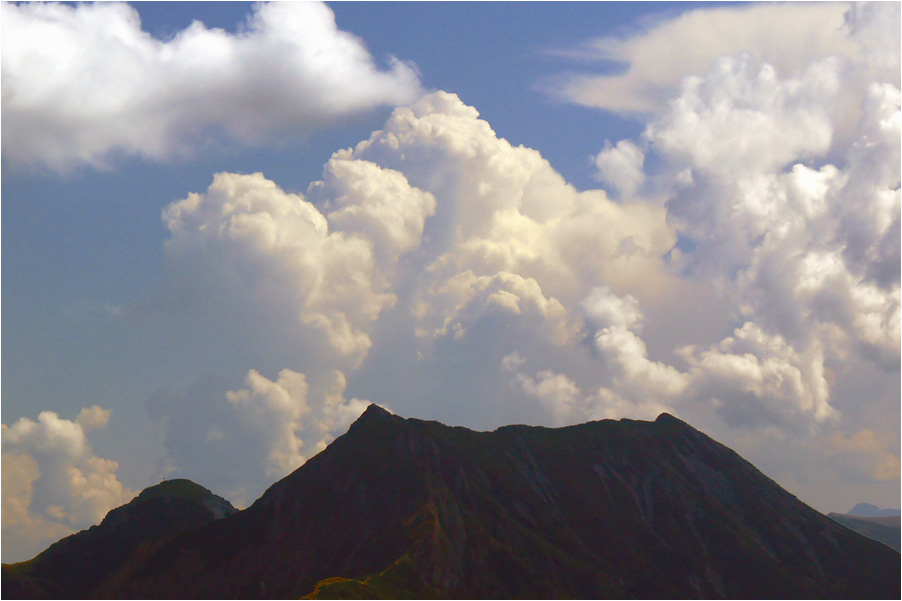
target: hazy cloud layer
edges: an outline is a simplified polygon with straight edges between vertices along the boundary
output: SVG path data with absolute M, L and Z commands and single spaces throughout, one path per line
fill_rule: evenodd
M 337 29 L 332 12 L 322 3 L 257 4 L 245 28 L 235 34 L 208 28 L 196 21 L 169 40 L 158 40 L 142 30 L 138 12 L 124 3 L 79 4 L 75 6 L 53 3 L 2 4 L 3 156 L 13 162 L 48 166 L 56 171 L 84 165 L 102 167 L 121 154 L 166 161 L 219 140 L 254 145 L 302 133 L 335 119 L 378 106 L 411 102 L 419 93 L 419 81 L 412 67 L 393 59 L 387 70 L 380 69 L 359 39 Z
M 18 556 L 32 556 L 63 536 L 98 523 L 110 509 L 129 501 L 136 494 L 124 487 L 117 478 L 118 462 L 94 455 L 88 440 L 91 430 L 107 427 L 110 411 L 95 406 L 82 410 L 74 421 L 67 420 L 50 411 L 41 412 L 36 421 L 23 417 L 10 426 L 2 424 L 2 451 L 3 547 L 12 546 Z

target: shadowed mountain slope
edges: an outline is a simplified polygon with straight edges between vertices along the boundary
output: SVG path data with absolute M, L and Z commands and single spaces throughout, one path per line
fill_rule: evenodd
M 100 524 L 60 540 L 30 561 L 3 566 L 2 598 L 78 598 L 89 597 L 101 579 L 116 571 L 139 545 L 150 540 L 160 540 L 172 534 L 193 528 L 215 519 L 234 514 L 237 510 L 227 501 L 215 495 L 205 488 L 188 480 L 178 479 L 165 481 L 145 490 L 129 503 L 109 512 Z
M 93 590 L 93 596 L 127 598 L 344 598 L 416 597 L 487 598 L 840 597 L 899 598 L 900 555 L 893 550 L 850 531 L 801 503 L 732 451 L 666 413 L 653 422 L 605 420 L 559 429 L 510 425 L 489 433 L 394 416 L 373 404 L 339 439 L 296 471 L 271 487 L 253 506 L 230 517 L 143 545 Z

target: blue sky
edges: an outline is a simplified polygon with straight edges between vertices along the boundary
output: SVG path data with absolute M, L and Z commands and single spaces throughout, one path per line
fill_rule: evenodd
M 64 534 L 96 523 L 106 511 L 165 476 L 184 475 L 244 505 L 343 431 L 369 401 L 407 415 L 485 429 L 516 422 L 555 426 L 602 418 L 651 418 L 668 410 L 734 448 L 799 497 L 821 511 L 843 511 L 860 501 L 899 506 L 899 8 L 897 4 L 531 3 L 340 3 L 332 5 L 167 2 L 126 5 L 3 5 L 2 307 L 3 560 L 23 560 Z

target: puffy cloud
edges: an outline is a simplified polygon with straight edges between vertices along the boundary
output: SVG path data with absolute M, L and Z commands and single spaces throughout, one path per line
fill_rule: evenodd
M 123 486 L 117 477 L 118 462 L 93 455 L 86 431 L 106 426 L 111 411 L 95 406 L 82 410 L 75 421 L 66 420 L 49 411 L 41 412 L 36 421 L 23 417 L 11 425 L 2 424 L 3 491 L 3 538 L 4 562 L 19 561 L 29 558 L 60 537 L 99 522 L 109 510 L 128 501 L 135 494 Z
M 600 389 L 597 402 L 622 408 L 629 403 L 638 408 L 650 402 L 660 408 L 685 406 L 689 403 L 710 403 L 729 425 L 736 427 L 778 426 L 789 428 L 810 428 L 823 422 L 837 419 L 840 415 L 829 403 L 829 386 L 825 376 L 824 355 L 817 341 L 800 354 L 779 335 L 768 335 L 752 322 L 748 322 L 713 347 L 701 351 L 693 345 L 676 350 L 690 368 L 684 372 L 666 363 L 649 359 L 645 342 L 640 336 L 644 316 L 636 299 L 629 295 L 620 298 L 605 287 L 595 288 L 582 304 L 594 349 L 601 363 L 609 368 L 610 381 Z
M 403 172 L 411 184 L 434 195 L 438 203 L 435 216 L 426 227 L 432 244 L 426 249 L 436 257 L 428 271 L 439 281 L 446 281 L 470 269 L 476 276 L 494 276 L 504 271 L 535 280 L 547 298 L 553 297 L 564 303 L 577 303 L 600 278 L 619 287 L 631 286 L 646 292 L 667 280 L 661 256 L 676 242 L 662 209 L 639 203 L 623 205 L 611 201 L 601 190 L 578 192 L 562 178 L 536 150 L 514 146 L 496 136 L 489 125 L 454 95 L 437 91 L 408 108 L 397 108 L 383 129 L 355 147 L 352 156 Z
M 601 180 L 610 183 L 623 197 L 629 197 L 635 194 L 645 179 L 645 175 L 642 169 L 645 157 L 641 149 L 629 140 L 622 140 L 614 146 L 607 142 L 604 148 L 595 158 L 595 163 Z
M 261 174 L 245 175 L 220 173 L 204 194 L 194 194 L 167 207 L 162 216 L 170 232 L 165 251 L 183 290 L 199 303 L 216 306 L 221 300 L 230 306 L 216 309 L 233 319 L 265 323 L 279 322 L 275 330 L 264 335 L 280 338 L 293 334 L 302 337 L 313 331 L 325 336 L 324 343 L 350 366 L 362 360 L 372 343 L 366 331 L 382 311 L 396 302 L 388 281 L 399 254 L 418 245 L 425 219 L 434 211 L 434 199 L 428 194 L 411 187 L 400 173 L 381 169 L 367 162 L 336 158 L 327 165 L 327 180 L 317 184 L 317 195 L 330 197 L 339 208 L 327 216 L 300 195 L 285 193 Z M 330 222 L 349 231 L 332 230 Z
M 342 231 L 358 233 L 372 241 L 376 251 L 384 263 L 396 261 L 401 254 L 419 246 L 427 218 L 435 213 L 436 202 L 433 195 L 411 186 L 403 174 L 397 171 L 382 168 L 371 162 L 352 159 L 349 151 L 340 151 L 334 155 L 326 165 L 324 180 L 313 184 L 309 193 L 312 200 L 324 199 L 329 222 Z
M 704 352 L 692 344 L 681 352 L 690 369 L 685 372 L 647 360 L 645 345 L 632 324 L 638 323 L 636 299 L 596 297 L 600 312 L 620 317 L 597 318 L 593 338 L 600 357 L 623 368 L 613 390 L 617 395 L 631 372 L 644 393 L 664 399 L 714 400 L 714 410 L 732 426 L 771 426 L 809 429 L 840 418 L 830 401 L 829 364 L 837 366 L 852 353 L 861 353 L 897 370 L 899 353 L 898 236 L 894 236 L 899 213 L 899 90 L 892 83 L 868 81 L 882 71 L 868 64 L 851 39 L 845 56 L 815 57 L 790 69 L 779 69 L 749 53 L 715 58 L 703 74 L 684 77 L 679 94 L 651 121 L 638 142 L 661 165 L 652 185 L 667 201 L 668 220 L 680 238 L 675 263 L 690 276 L 715 281 L 720 294 L 734 306 L 734 317 L 747 323 Z M 651 366 L 655 365 L 675 386 L 652 391 Z M 879 13 L 856 17 L 859 30 L 874 26 L 864 21 L 881 17 Z M 859 102 L 855 121 L 849 121 L 848 104 Z M 591 296 L 583 306 L 591 323 Z
M 662 331 L 679 329 L 679 319 L 660 330 L 660 305 L 645 316 L 638 308 L 654 302 L 628 286 L 612 286 L 587 296 L 583 309 L 592 346 L 603 365 L 595 407 L 605 399 L 619 412 L 640 407 L 634 398 L 651 398 L 693 418 L 789 483 L 827 498 L 826 486 L 852 481 L 872 492 L 898 477 L 898 371 L 900 347 L 899 229 L 900 199 L 899 5 L 863 3 L 851 5 L 758 5 L 698 10 L 657 22 L 630 38 L 600 40 L 594 48 L 601 58 L 629 63 L 620 74 L 572 78 L 565 94 L 574 102 L 644 117 L 648 126 L 639 138 L 606 145 L 596 159 L 601 178 L 624 193 L 636 181 L 647 199 L 662 199 L 678 242 L 669 254 L 671 267 L 686 281 L 710 283 L 711 304 L 731 307 L 732 333 L 701 343 L 692 332 L 661 347 Z M 686 386 L 653 389 L 652 365 Z M 566 372 L 584 390 L 592 389 L 576 372 Z M 676 348 L 679 358 L 670 366 L 668 356 Z M 631 391 L 629 373 L 640 375 Z M 807 469 L 816 470 L 818 477 L 803 476 Z M 805 457 L 794 464 L 787 456 Z
M 606 37 L 587 43 L 582 50 L 572 54 L 585 58 L 605 60 L 625 65 L 625 71 L 606 75 L 571 75 L 549 87 L 549 91 L 581 104 L 619 112 L 653 114 L 662 110 L 678 90 L 684 77 L 705 72 L 716 57 L 746 52 L 773 66 L 784 76 L 796 76 L 817 60 L 838 54 L 856 53 L 857 48 L 849 38 L 845 23 L 848 5 L 841 3 L 821 4 L 797 3 L 784 5 L 756 4 L 733 7 L 705 8 L 688 11 L 674 18 L 662 18 L 627 37 Z
M 308 386 L 304 375 L 287 369 L 281 371 L 276 381 L 270 381 L 253 369 L 248 373 L 245 382 L 247 389 L 226 392 L 226 398 L 240 415 L 242 423 L 269 442 L 271 447 L 266 460 L 266 472 L 268 476 L 282 476 L 303 463 L 300 450 L 304 442 L 296 436 L 301 426 L 301 418 L 310 411 L 307 401 Z M 211 430 L 220 433 L 215 438 L 221 438 L 221 431 Z
M 284 473 L 362 410 L 362 402 L 343 399 L 345 372 L 360 391 L 368 391 L 367 379 L 357 375 L 363 362 L 391 365 L 392 374 L 416 370 L 435 375 L 425 388 L 411 389 L 406 376 L 396 382 L 403 390 L 375 401 L 404 404 L 427 394 L 441 402 L 453 390 L 441 383 L 455 376 L 451 364 L 470 372 L 494 365 L 513 349 L 529 346 L 542 356 L 558 348 L 562 361 L 592 362 L 578 339 L 583 319 L 579 303 L 599 278 L 646 296 L 669 285 L 664 255 L 675 240 L 662 208 L 636 202 L 627 206 L 613 202 L 600 190 L 578 193 L 533 149 L 512 147 L 455 96 L 440 91 L 392 114 L 384 128 L 351 150 L 337 151 L 325 167 L 323 179 L 310 185 L 305 196 L 285 192 L 261 175 L 218 174 L 209 188 L 168 206 L 163 217 L 170 234 L 165 247 L 175 292 L 171 307 L 196 306 L 198 321 L 221 330 L 235 330 L 234 344 L 257 343 L 281 349 L 249 374 L 240 390 L 225 381 L 199 381 L 183 392 L 162 393 L 147 403 L 153 415 L 168 419 L 167 448 L 174 467 L 184 474 L 203 473 L 204 481 L 239 501 L 262 484 L 261 473 Z M 391 323 L 416 337 L 420 352 L 409 365 L 395 355 L 406 333 L 379 327 L 387 313 Z M 566 384 L 564 375 L 538 380 L 533 392 L 547 396 L 552 384 Z M 216 467 L 234 448 L 245 450 L 228 471 Z M 487 374 L 485 394 L 498 394 L 497 381 Z M 266 377 L 278 360 L 284 368 L 274 382 Z M 341 374 L 341 384 L 329 384 L 329 373 Z M 376 376 L 385 391 L 386 371 Z
M 617 367 L 614 382 L 621 394 L 640 404 L 644 401 L 673 399 L 687 387 L 686 377 L 669 365 L 649 360 L 645 342 L 637 335 L 643 316 L 636 299 L 629 295 L 622 298 L 616 296 L 606 287 L 599 287 L 594 289 L 581 305 L 589 323 L 595 330 L 592 336 L 595 350 L 603 362 Z
M 84 165 L 103 166 L 118 155 L 133 155 L 152 160 L 165 160 L 205 145 L 212 138 L 254 145 L 300 133 L 335 119 L 382 105 L 396 105 L 412 101 L 420 93 L 415 69 L 393 58 L 387 70 L 380 70 L 359 39 L 337 29 L 333 13 L 323 3 L 287 3 L 257 4 L 244 30 L 234 35 L 196 22 L 167 41 L 159 40 L 142 30 L 138 12 L 124 3 L 66 5 L 51 3 L 4 4 L 2 8 L 3 156 L 16 162 L 42 164 L 58 170 Z
M 84 431 L 89 431 L 94 429 L 105 428 L 108 424 L 112 412 L 108 409 L 104 409 L 96 405 L 89 408 L 83 408 L 76 418 L 76 422 L 81 426 Z
M 581 302 L 581 307 L 586 317 L 587 322 L 598 329 L 605 329 L 613 327 L 624 329 L 629 329 L 640 324 L 643 318 L 642 312 L 636 299 L 630 295 L 620 297 L 615 294 L 607 287 L 600 286 L 593 289 L 587 297 Z
M 585 421 L 587 414 L 587 401 L 575 383 L 565 375 L 547 370 L 539 371 L 535 379 L 523 373 L 516 373 L 515 378 L 515 384 L 528 396 L 536 398 L 551 415 L 555 425 L 566 425 Z
M 630 418 L 637 419 L 653 419 L 664 412 L 675 412 L 665 401 L 649 396 L 626 399 L 612 388 L 601 386 L 592 394 L 583 392 L 576 382 L 565 374 L 546 369 L 538 371 L 533 377 L 521 370 L 527 359 L 515 351 L 502 359 L 502 371 L 510 374 L 510 383 L 520 394 L 537 401 L 542 408 L 550 417 L 553 424 L 557 426 L 572 425 L 590 420 Z
M 837 194 L 835 210 L 840 221 L 840 234 L 845 245 L 843 251 L 847 260 L 865 275 L 885 286 L 899 283 L 899 249 L 900 181 L 900 149 L 899 140 L 902 135 L 902 97 L 899 88 L 887 83 L 873 83 L 867 86 L 867 92 L 862 102 L 863 107 L 858 136 L 848 154 L 848 174 Z
M 849 33 L 857 46 L 857 50 L 863 55 L 863 61 L 868 66 L 865 75 L 868 79 L 895 82 L 897 88 L 900 82 L 899 64 L 900 60 L 899 31 L 902 12 L 899 8 L 877 2 L 855 2 L 850 5 L 845 17 Z
M 41 474 L 35 459 L 26 453 L 3 452 L 2 457 L 2 514 L 3 518 L 2 533 L 3 563 L 23 561 L 35 556 L 50 544 L 63 537 L 73 533 L 73 527 L 31 512 L 30 508 L 34 497 L 34 484 Z
M 778 335 L 768 335 L 752 322 L 748 322 L 714 348 L 702 351 L 692 347 L 685 347 L 679 351 L 691 365 L 691 395 L 706 401 L 710 400 L 729 425 L 747 427 L 762 424 L 776 424 L 790 429 L 837 419 L 839 414 L 829 403 L 829 386 L 825 376 L 823 351 L 815 343 L 800 354 Z
M 245 379 L 246 388 L 228 392 L 224 395 L 235 411 L 242 430 L 239 435 L 265 441 L 266 449 L 264 463 L 268 477 L 281 477 L 300 466 L 308 458 L 325 447 L 335 434 L 340 434 L 364 411 L 368 403 L 359 399 L 346 400 L 343 394 L 346 384 L 345 376 L 337 370 L 320 379 L 312 394 L 305 375 L 285 368 L 273 382 L 254 370 L 249 371 Z M 305 431 L 315 438 L 309 446 L 298 436 Z M 310 414 L 309 424 L 304 424 L 304 418 Z
M 484 317 L 493 313 L 512 317 L 519 325 L 532 331 L 543 332 L 546 339 L 553 343 L 565 344 L 572 335 L 572 328 L 569 324 L 567 311 L 557 299 L 545 297 L 536 280 L 503 271 L 491 276 L 476 276 L 472 271 L 467 270 L 442 283 L 438 290 L 431 291 L 428 303 L 423 301 L 414 307 L 415 314 L 421 324 L 417 331 L 422 336 L 452 336 L 456 339 L 461 337 Z
M 636 336 L 631 358 L 602 371 L 589 359 L 579 335 L 585 324 L 580 302 L 600 283 L 606 282 L 611 290 L 631 290 L 634 297 L 655 304 L 681 287 L 663 258 L 677 241 L 661 206 L 638 201 L 625 204 L 614 202 L 602 190 L 576 191 L 535 150 L 514 146 L 496 136 L 489 125 L 452 93 L 436 92 L 407 107 L 397 108 L 381 130 L 342 156 L 376 164 L 383 169 L 401 172 L 414 187 L 430 192 L 437 201 L 435 213 L 425 224 L 420 262 L 414 265 L 413 290 L 406 303 L 413 315 L 420 344 L 419 369 L 427 365 L 441 382 L 448 365 L 451 380 L 458 369 L 467 369 L 484 384 L 466 395 L 503 395 L 483 366 L 496 365 L 513 350 L 529 348 L 532 355 L 556 358 L 556 369 L 540 369 L 537 377 L 518 375 L 512 390 L 533 398 L 558 421 L 599 414 L 590 411 L 599 399 L 572 401 L 550 400 L 556 393 L 576 399 L 567 381 L 586 390 L 598 387 L 598 378 L 560 373 L 562 367 L 576 363 L 607 381 L 617 369 L 626 382 L 651 377 L 658 387 L 668 390 L 684 386 L 673 369 L 648 359 L 643 341 Z M 427 394 L 436 402 L 450 393 L 439 385 Z M 637 171 L 641 166 L 641 154 L 632 153 Z M 634 394 L 628 394 L 624 385 L 631 402 L 648 406 Z M 637 150 L 633 144 L 620 145 L 622 152 Z M 406 390 L 404 397 L 418 394 Z
M 492 344 L 459 346 L 465 362 L 494 363 L 529 344 L 541 357 L 559 352 L 563 366 L 583 352 L 579 332 L 586 334 L 598 368 L 565 374 L 558 369 L 539 369 L 539 376 L 518 376 L 519 389 L 536 398 L 552 398 L 549 391 L 599 390 L 589 405 L 599 407 L 672 407 L 693 399 L 708 402 L 733 426 L 788 425 L 795 420 L 807 429 L 835 418 L 823 364 L 843 351 L 835 341 L 848 336 L 893 355 L 898 289 L 869 284 L 849 269 L 837 240 L 839 201 L 856 173 L 854 160 L 845 171 L 829 164 L 816 169 L 793 161 L 803 156 L 825 152 L 830 143 L 804 135 L 807 127 L 830 129 L 829 114 L 817 110 L 825 79 L 835 88 L 834 63 L 829 60 L 789 81 L 744 57 L 717 60 L 709 73 L 686 83 L 684 97 L 646 131 L 643 140 L 674 171 L 691 170 L 695 175 L 675 183 L 675 195 L 664 208 L 641 200 L 617 205 L 601 191 L 576 192 L 534 150 L 512 147 L 454 95 L 438 92 L 392 114 L 385 127 L 353 149 L 337 152 L 308 194 L 324 212 L 298 195 L 286 194 L 261 176 L 220 175 L 208 191 L 172 205 L 165 213 L 173 235 L 166 248 L 188 265 L 203 256 L 194 272 L 237 274 L 245 295 L 284 299 L 296 314 L 295 325 L 325 334 L 342 368 L 354 370 L 370 351 L 376 320 L 399 299 L 394 292 L 399 276 L 409 283 L 401 309 L 413 312 L 415 333 L 423 340 L 447 339 L 434 361 L 443 361 L 474 329 L 496 340 Z M 681 284 L 664 258 L 677 239 L 665 216 L 692 245 L 677 263 L 719 283 L 719 293 L 735 304 L 734 316 L 747 324 L 711 347 L 690 338 L 680 357 L 688 371 L 667 363 L 675 347 L 649 349 L 640 303 L 655 306 Z M 800 112 L 817 115 L 768 160 L 718 161 L 717 156 L 746 152 L 741 144 L 703 150 L 692 133 L 729 124 L 738 139 L 753 131 L 749 157 L 780 141 L 780 134 Z M 403 263 L 406 274 L 397 274 L 399 256 L 416 250 L 416 261 Z M 874 118 L 892 124 L 892 114 L 874 109 Z M 885 187 L 893 176 L 871 168 Z M 574 405 L 572 400 L 544 404 L 548 407 Z M 652 318 L 653 333 L 663 327 Z
M 275 480 L 285 476 L 327 445 L 335 435 L 340 434 L 364 411 L 368 402 L 358 399 L 344 399 L 345 375 L 337 369 L 309 380 L 305 374 L 284 368 L 273 381 L 253 369 L 247 373 L 242 387 L 229 390 L 220 381 L 210 380 L 197 382 L 183 391 L 163 391 L 148 401 L 147 407 L 152 416 L 169 420 L 165 442 L 170 462 L 167 472 L 201 479 L 239 505 L 248 505 Z
M 830 105 L 840 86 L 839 62 L 831 58 L 812 65 L 795 78 L 781 78 L 775 68 L 767 63 L 760 65 L 752 54 L 744 53 L 737 56 L 718 56 L 703 77 L 693 76 L 683 79 L 680 94 L 671 101 L 669 110 L 650 124 L 645 134 L 657 150 L 673 161 L 683 161 L 687 167 L 717 176 L 733 177 L 744 172 L 782 168 L 787 162 L 823 153 L 829 148 L 832 132 Z
M 567 374 L 544 370 L 538 372 L 535 378 L 523 373 L 524 357 L 516 352 L 503 358 L 502 369 L 513 374 L 513 382 L 528 396 L 538 399 L 551 413 L 556 423 L 572 423 L 582 418 L 614 417 L 618 415 L 653 417 L 662 411 L 697 411 L 700 405 L 709 407 L 732 428 L 781 428 L 791 431 L 813 431 L 818 425 L 835 423 L 841 415 L 831 404 L 823 352 L 817 339 L 800 353 L 778 335 L 768 334 L 750 321 L 717 344 L 705 349 L 690 345 L 677 349 L 677 354 L 689 367 L 683 372 L 668 363 L 650 359 L 645 342 L 640 335 L 644 316 L 637 300 L 629 295 L 617 296 L 607 287 L 594 288 L 581 305 L 589 341 L 600 364 L 589 381 L 601 384 L 594 395 L 582 394 L 580 386 Z
M 696 273 L 719 279 L 741 314 L 787 337 L 793 344 L 805 346 L 822 324 L 837 325 L 854 343 L 882 356 L 885 363 L 898 362 L 899 332 L 898 236 L 894 236 L 900 212 L 899 173 L 899 90 L 888 83 L 866 85 L 856 137 L 835 165 L 807 166 L 812 159 L 823 160 L 829 145 L 829 132 L 837 117 L 830 110 L 833 101 L 830 90 L 847 90 L 853 80 L 831 58 L 810 68 L 801 79 L 774 79 L 768 75 L 765 94 L 754 93 L 765 67 L 757 75 L 740 66 L 749 61 L 721 58 L 706 76 L 689 80 L 683 94 L 660 119 L 652 122 L 644 136 L 653 150 L 670 163 L 674 173 L 692 172 L 692 177 L 677 183 L 666 208 L 682 240 L 690 242 L 694 250 L 683 257 Z M 734 75 L 747 83 L 724 85 L 723 65 L 733 65 Z M 700 106 L 697 87 L 715 84 Z M 844 85 L 823 87 L 818 79 L 835 80 Z M 711 134 L 714 130 L 728 145 L 719 148 Z M 812 80 L 810 72 L 821 73 Z
M 436 210 L 434 195 L 411 186 L 403 174 L 339 151 L 326 165 L 323 180 L 310 185 L 309 195 L 316 205 L 297 194 L 289 194 L 261 175 L 217 174 L 207 191 L 168 205 L 162 217 L 171 235 L 164 245 L 174 282 L 172 309 L 184 298 L 198 309 L 198 318 L 212 327 L 233 331 L 235 344 L 250 342 L 270 349 L 266 357 L 257 356 L 255 360 L 286 365 L 272 381 L 255 368 L 247 372 L 244 388 L 231 389 L 225 380 L 200 380 L 182 392 L 162 392 L 147 403 L 153 416 L 169 419 L 166 444 L 175 471 L 200 476 L 239 503 L 250 501 L 274 478 L 285 475 L 319 450 L 363 411 L 366 402 L 342 396 L 347 383 L 343 371 L 356 369 L 372 347 L 371 333 L 379 316 L 398 301 L 392 289 L 400 276 L 397 265 L 403 255 L 419 248 L 427 220 Z M 222 457 L 239 454 L 224 469 Z

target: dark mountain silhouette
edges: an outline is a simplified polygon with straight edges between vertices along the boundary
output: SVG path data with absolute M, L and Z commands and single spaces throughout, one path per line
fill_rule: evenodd
M 54 544 L 30 561 L 3 566 L 2 581 L 2 598 L 16 598 L 87 598 L 103 578 L 115 572 L 141 543 L 162 538 L 233 514 L 237 511 L 230 503 L 191 481 L 177 479 L 165 481 L 145 490 L 128 504 L 110 511 L 99 525 L 67 537 Z
M 88 591 L 91 596 L 117 598 L 558 598 L 698 598 L 899 598 L 900 553 L 851 531 L 806 506 L 729 449 L 666 413 L 653 422 L 604 420 L 565 428 L 506 426 L 492 432 L 477 432 L 427 421 L 399 418 L 372 404 L 342 438 L 275 485 L 248 509 L 166 537 L 148 539 Z
M 856 515 L 831 513 L 827 516 L 857 532 L 886 544 L 899 552 L 902 547 L 902 519 L 899 515 L 882 517 L 868 517 Z
M 848 511 L 845 515 L 849 515 L 865 517 L 883 517 L 900 516 L 902 513 L 901 509 L 889 508 L 881 508 L 869 503 L 858 503 L 855 507 Z

